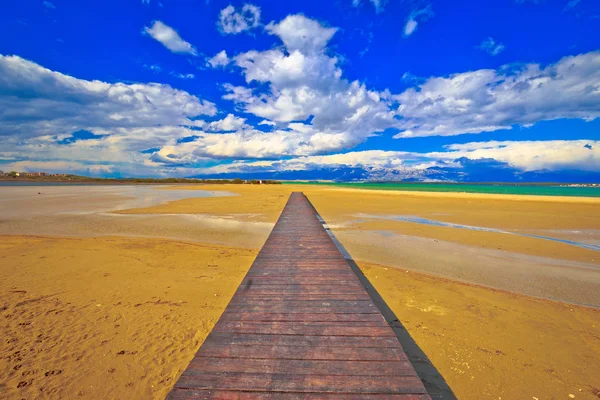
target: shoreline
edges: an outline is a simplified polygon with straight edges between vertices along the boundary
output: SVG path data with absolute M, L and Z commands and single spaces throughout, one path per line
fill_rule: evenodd
M 418 197 L 433 197 L 442 198 L 465 199 L 481 199 L 517 201 L 532 201 L 576 203 L 595 204 L 600 204 L 600 197 L 572 196 L 533 195 L 515 194 L 482 193 L 460 192 L 415 191 L 389 190 L 361 188 L 332 187 L 328 186 L 326 190 L 345 192 L 351 192 L 355 193 L 366 192 L 384 195 L 396 195 Z
M 311 190 L 326 190 L 354 192 L 365 192 L 381 194 L 423 197 L 433 197 L 467 199 L 491 199 L 517 201 L 534 201 L 600 204 L 600 197 L 574 195 L 522 194 L 467 192 L 463 191 L 437 191 L 417 190 L 383 189 L 364 187 L 347 187 L 323 184 L 284 182 L 282 186 L 291 187 L 297 186 L 300 192 L 304 188 Z M 192 181 L 186 182 L 137 182 L 122 180 L 109 181 L 105 182 L 80 180 L 70 181 L 52 181 L 32 179 L 20 179 L 16 180 L 0 178 L 0 186 L 6 187 L 19 186 L 18 183 L 23 183 L 27 186 L 49 186 L 88 185 L 117 186 L 129 185 L 136 186 L 175 186 L 179 189 L 190 185 L 190 190 L 203 190 L 202 186 L 219 185 L 248 186 L 246 185 L 259 186 L 255 184 L 247 183 L 235 184 L 231 182 L 196 182 Z M 579 186 L 559 186 L 566 188 L 582 188 Z M 11 182 L 16 184 L 2 186 L 3 182 Z M 488 185 L 485 183 L 469 183 L 469 185 Z M 506 184 L 510 187 L 529 186 L 527 185 L 514 185 Z M 442 183 L 450 185 L 462 185 L 462 183 Z M 276 184 L 261 184 L 265 186 L 273 186 Z M 531 185 L 542 187 L 546 185 Z

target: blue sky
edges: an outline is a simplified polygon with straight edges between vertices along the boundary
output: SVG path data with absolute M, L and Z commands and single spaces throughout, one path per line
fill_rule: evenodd
M 594 0 L 492 0 L 487 2 L 415 0 L 255 1 L 251 2 L 151 0 L 121 1 L 9 0 L 0 5 L 0 170 L 67 172 L 97 176 L 233 176 L 290 179 L 553 181 L 600 181 L 600 3 Z

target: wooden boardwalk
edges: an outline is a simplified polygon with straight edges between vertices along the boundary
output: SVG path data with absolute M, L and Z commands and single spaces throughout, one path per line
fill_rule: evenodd
M 426 391 L 393 332 L 320 222 L 308 199 L 301 193 L 293 193 L 268 239 L 220 319 L 174 387 L 167 399 L 251 399 L 255 398 L 312 399 L 430 399 Z

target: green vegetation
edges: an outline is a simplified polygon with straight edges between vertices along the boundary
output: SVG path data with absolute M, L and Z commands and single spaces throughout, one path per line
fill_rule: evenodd
M 115 184 L 280 184 L 280 182 L 271 180 L 244 180 L 237 178 L 231 180 L 227 179 L 201 179 L 179 178 L 164 178 L 160 179 L 156 178 L 97 178 L 68 174 L 19 173 L 12 171 L 0 177 L 0 180 L 15 180 L 24 181 L 47 182 L 84 183 Z

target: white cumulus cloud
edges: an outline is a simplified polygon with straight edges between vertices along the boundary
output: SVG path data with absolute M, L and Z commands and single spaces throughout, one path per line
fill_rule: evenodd
M 129 84 L 82 80 L 50 70 L 32 62 L 16 56 L 0 56 L 0 107 L 3 111 L 0 115 L 0 134 L 18 134 L 24 136 L 35 136 L 69 134 L 74 131 L 82 129 L 93 130 L 109 130 L 115 128 L 153 128 L 160 125 L 177 125 L 189 123 L 191 117 L 216 114 L 216 108 L 214 104 L 164 84 L 153 83 L 147 84 Z
M 451 135 L 508 129 L 515 125 L 529 125 L 541 121 L 568 118 L 591 120 L 600 117 L 600 50 L 589 53 L 566 57 L 545 67 L 538 64 L 529 64 L 501 68 L 497 70 L 479 70 L 442 77 L 431 77 L 418 86 L 392 97 L 399 102 L 398 115 L 401 119 L 398 126 L 402 131 L 396 137 L 406 137 L 440 135 Z
M 228 65 L 231 61 L 227 54 L 228 53 L 224 50 L 221 51 L 211 58 L 207 60 L 207 66 L 214 68 L 224 67 Z
M 230 113 L 224 118 L 220 120 L 212 122 L 207 124 L 205 129 L 208 131 L 221 132 L 232 131 L 236 131 L 250 127 L 246 123 L 246 119 L 238 117 Z
M 198 55 L 197 50 L 189 43 L 181 38 L 179 34 L 172 28 L 160 21 L 157 20 L 152 23 L 150 27 L 145 27 L 143 32 L 161 43 L 168 49 L 174 53 L 191 55 L 196 56 Z
M 342 78 L 342 71 L 337 65 L 338 59 L 327 54 L 326 46 L 338 29 L 326 27 L 302 15 L 292 15 L 277 23 L 271 23 L 267 28 L 269 32 L 279 37 L 285 46 L 285 50 L 280 48 L 262 51 L 250 51 L 234 56 L 235 65 L 240 68 L 249 87 L 227 85 L 225 99 L 232 100 L 245 111 L 267 120 L 291 124 L 313 117 L 311 124 L 303 125 L 296 124 L 290 129 L 273 132 L 273 137 L 288 136 L 290 140 L 281 140 L 286 146 L 274 146 L 290 154 L 311 154 L 342 149 L 356 145 L 372 134 L 394 124 L 393 112 L 387 103 L 386 94 L 368 90 L 366 86 L 358 81 L 350 82 Z M 269 89 L 255 95 L 254 84 Z
M 483 159 L 493 159 L 504 163 L 523 171 L 550 170 L 576 169 L 587 171 L 600 171 L 600 141 L 588 140 L 551 140 L 549 141 L 504 141 L 474 142 L 462 144 L 454 144 L 446 146 L 447 152 L 428 153 L 427 157 L 441 159 L 453 159 L 464 157 L 474 160 Z
M 296 15 L 290 15 L 278 23 L 270 22 L 265 29 L 270 33 L 279 37 L 290 52 L 299 51 L 306 53 L 322 51 L 333 36 L 337 32 L 337 28 L 327 28 L 317 21 L 306 17 L 303 15 L 300 14 Z
M 238 34 L 255 28 L 260 25 L 260 17 L 261 11 L 259 7 L 251 4 L 244 4 L 241 9 L 237 9 L 233 6 L 231 4 L 220 11 L 218 25 L 220 31 L 225 34 Z

